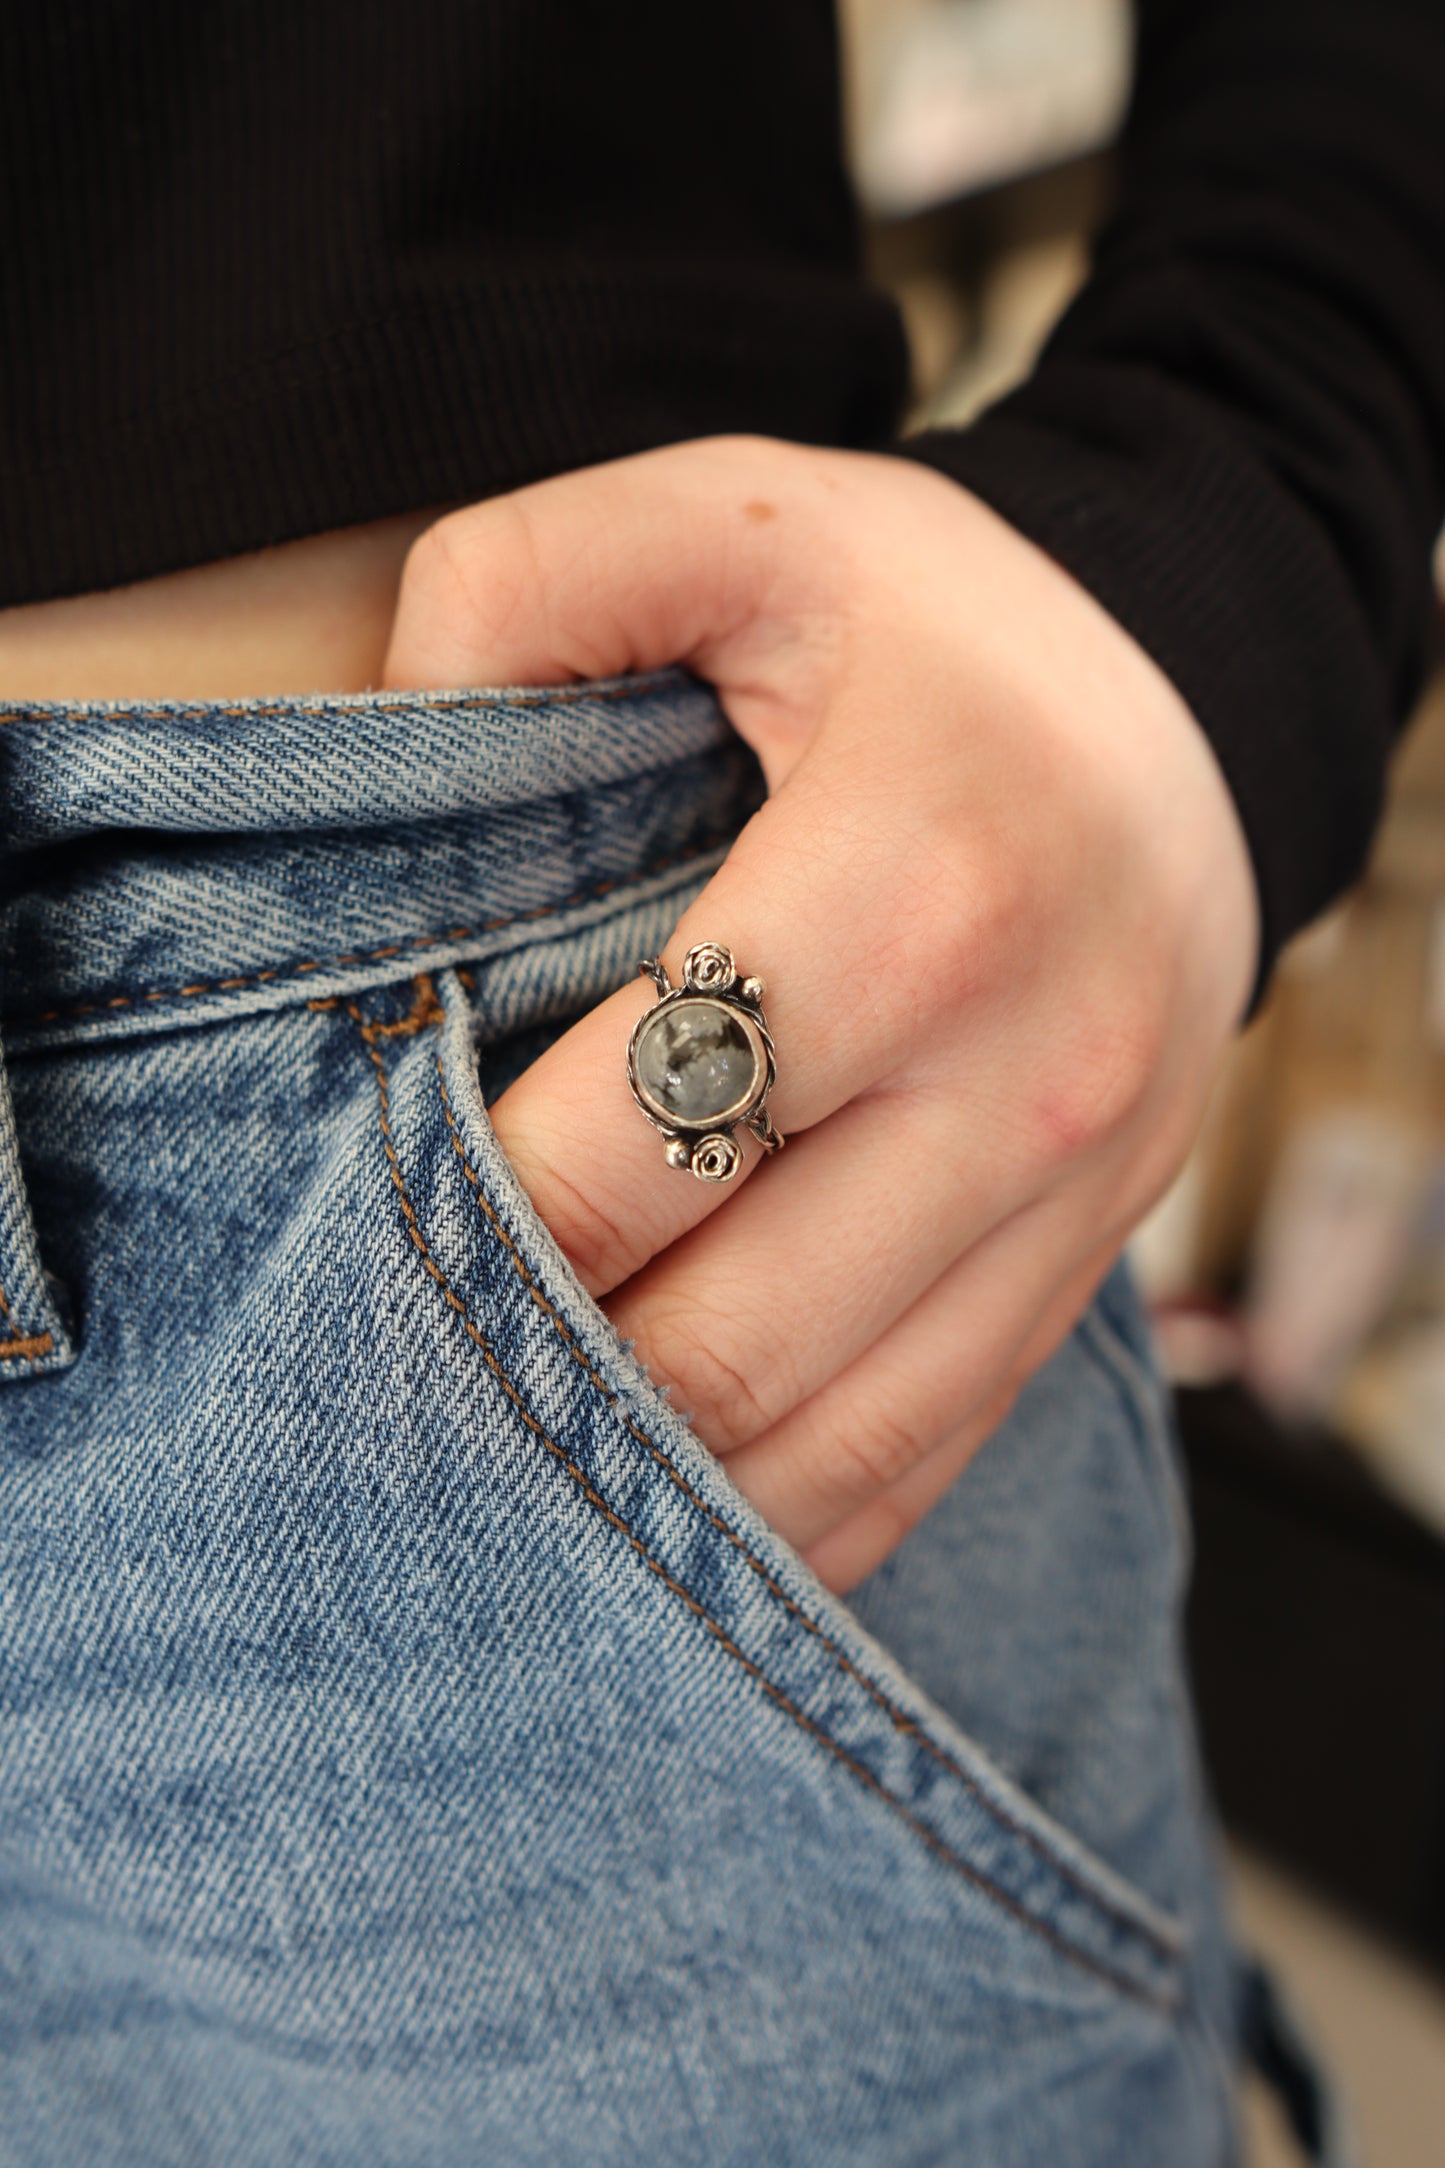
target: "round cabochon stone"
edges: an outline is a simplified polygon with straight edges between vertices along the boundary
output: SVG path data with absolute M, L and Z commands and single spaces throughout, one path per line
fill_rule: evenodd
M 691 999 L 660 1010 L 648 1019 L 636 1045 L 635 1062 L 639 1084 L 660 1112 L 690 1126 L 716 1121 L 750 1096 L 759 1074 L 759 1058 L 744 1022 L 719 1003 Z

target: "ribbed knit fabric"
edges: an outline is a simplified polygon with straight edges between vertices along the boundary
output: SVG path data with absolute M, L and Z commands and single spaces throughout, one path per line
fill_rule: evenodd
M 1256 867 L 1263 925 L 1259 989 L 1281 944 L 1357 875 L 1378 815 L 1387 747 L 1419 689 L 1431 618 L 1430 549 L 1445 513 L 1445 3 L 1418 0 L 1144 0 L 1138 76 L 1117 206 L 1083 295 L 1058 328 L 1032 380 L 967 431 L 917 437 L 907 449 L 966 484 L 1070 569 L 1162 665 L 1208 734 L 1236 800 Z
M 51 0 L 0 21 L 0 605 L 102 587 L 406 508 L 476 495 L 663 442 L 737 428 L 841 446 L 890 443 L 906 378 L 896 314 L 858 278 L 854 219 L 839 143 L 834 30 L 828 0 L 739 0 L 727 9 L 586 0 L 207 0 Z M 1445 4 L 1440 0 L 1142 0 L 1141 63 L 1117 209 L 1091 281 L 1029 385 L 971 429 L 901 446 L 968 484 L 1069 568 L 1164 666 L 1209 735 L 1239 805 L 1259 876 L 1266 970 L 1280 943 L 1354 876 L 1377 813 L 1386 749 L 1418 686 L 1430 615 L 1428 549 L 1445 510 Z
M 0 16 L 0 605 L 93 589 L 430 502 L 472 497 L 649 445 L 738 428 L 840 444 L 886 436 L 906 385 L 906 352 L 895 310 L 858 281 L 856 215 L 841 156 L 834 29 L 827 0 L 735 0 L 725 10 L 660 0 L 407 0 L 52 0 Z

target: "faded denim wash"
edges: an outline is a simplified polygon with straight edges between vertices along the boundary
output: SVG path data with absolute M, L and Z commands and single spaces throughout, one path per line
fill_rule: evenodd
M 1233 2159 L 1234 1995 L 1181 1665 L 1179 1614 L 1188 1543 L 1167 1411 L 1128 1282 L 1119 1274 L 950 1496 L 846 1606 L 757 1518 L 580 1287 L 496 1146 L 485 1105 L 549 1040 L 659 947 L 762 793 L 757 769 L 703 686 L 675 674 L 547 693 L 19 709 L 0 728 L 6 1102 L 0 1139 L 0 2159 L 6 2166 L 726 2163 L 1215 2168 Z

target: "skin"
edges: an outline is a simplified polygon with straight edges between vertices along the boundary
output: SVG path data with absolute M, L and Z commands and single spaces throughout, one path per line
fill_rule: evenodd
M 0 690 L 7 700 L 176 699 L 215 700 L 315 692 L 356 692 L 379 682 L 408 547 L 441 510 L 437 507 L 319 535 L 117 588 L 0 610 Z
M 663 952 L 675 981 L 692 941 L 719 938 L 764 979 L 781 1068 L 770 1110 L 790 1141 L 781 1156 L 717 1189 L 671 1170 L 627 1091 L 622 1052 L 651 989 L 634 981 L 567 1034 L 491 1110 L 501 1143 L 583 1279 L 766 1517 L 840 1590 L 872 1570 L 955 1478 L 1071 1326 L 1131 1229 L 1180 1165 L 1252 981 L 1257 934 L 1252 876 L 1232 800 L 1187 707 L 1149 659 L 1073 581 L 962 489 L 910 463 L 747 440 L 712 440 L 590 470 L 440 517 L 426 510 L 100 593 L 0 612 L 0 684 L 10 698 L 230 697 L 399 686 L 553 682 L 682 660 L 715 683 L 733 723 L 759 754 L 772 794 Z
M 407 555 L 384 676 L 395 687 L 553 683 L 682 661 L 715 684 L 732 723 L 760 756 L 770 794 L 663 952 L 674 982 L 694 941 L 718 939 L 765 981 L 780 1078 L 769 1105 L 788 1147 L 718 1187 L 670 1169 L 627 1089 L 622 1050 L 652 991 L 640 979 L 602 1003 L 536 1062 L 490 1111 L 502 1146 L 580 1276 L 756 1506 L 837 1590 L 870 1573 L 951 1484 L 1074 1323 L 1131 1230 L 1179 1168 L 1254 979 L 1256 895 L 1239 819 L 1211 752 L 1180 696 L 1147 656 L 1073 580 L 956 484 L 903 460 L 719 438 L 600 466 L 453 513 L 427 528 Z

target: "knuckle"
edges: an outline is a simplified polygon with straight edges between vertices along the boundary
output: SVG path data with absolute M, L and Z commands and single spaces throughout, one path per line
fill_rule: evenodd
M 1049 1083 L 1034 1101 L 1033 1144 L 1038 1158 L 1047 1168 L 1064 1164 L 1125 1134 L 1137 1121 L 1151 1092 L 1162 1050 L 1162 1026 L 1151 1010 L 1124 998 L 1105 1015 L 1091 1015 L 1069 1035 L 1066 1050 Z
M 1035 889 L 1021 851 L 992 840 L 982 849 L 976 839 L 946 835 L 926 845 L 915 890 L 920 910 L 907 931 L 923 1007 L 931 1017 L 952 1016 L 1007 983 L 1023 955 L 1036 910 Z
M 924 1455 L 927 1445 L 900 1405 L 885 1402 L 871 1408 L 861 1420 L 856 1412 L 834 1441 L 830 1455 L 829 1488 L 842 1499 L 856 1506 L 879 1498 L 913 1468 Z
M 470 552 L 464 539 L 463 515 L 449 515 L 430 525 L 410 544 L 404 563 L 401 584 L 401 599 L 414 602 L 420 596 L 451 602 L 467 599 L 470 592 Z
M 1039 889 L 1037 867 L 1019 838 L 992 836 L 971 889 L 971 938 L 989 959 L 1009 961 L 1034 923 Z
M 920 988 L 927 1012 L 933 1017 L 951 1017 L 976 1001 L 992 983 L 997 956 L 985 915 L 972 897 L 957 897 L 954 908 L 935 909 L 926 932 Z
M 505 496 L 443 516 L 422 532 L 409 547 L 404 563 L 397 606 L 397 620 L 436 629 L 484 650 L 489 639 L 507 624 L 522 594 L 526 572 L 533 564 L 535 545 L 532 524 L 520 499 Z
M 1090 1065 L 1096 1098 L 1097 1118 L 1103 1136 L 1115 1135 L 1134 1121 L 1148 1098 L 1162 1058 L 1164 1037 L 1162 1019 L 1152 1004 L 1127 1000 L 1114 1006 L 1106 1027 L 1096 1034 Z
M 598 1207 L 587 1208 L 580 1205 L 549 1209 L 548 1218 L 554 1236 L 585 1286 L 602 1287 L 613 1285 L 625 1277 L 631 1260 L 622 1229 Z
M 552 1235 L 587 1288 L 609 1288 L 620 1283 L 637 1266 L 636 1244 L 599 1198 L 586 1193 L 556 1166 L 527 1166 L 526 1187 Z
M 713 1313 L 691 1305 L 653 1309 L 638 1337 L 649 1371 L 669 1384 L 679 1405 L 690 1411 L 707 1443 L 725 1452 L 751 1440 L 770 1427 L 787 1405 L 788 1386 L 777 1364 L 762 1353 L 766 1341 L 719 1322 Z

